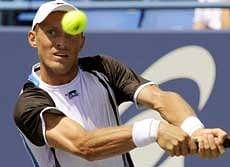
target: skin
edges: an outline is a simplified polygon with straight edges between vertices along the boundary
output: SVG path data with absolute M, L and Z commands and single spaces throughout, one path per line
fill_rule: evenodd
M 193 29 L 196 30 L 203 30 L 208 29 L 208 25 L 207 27 L 204 23 L 200 22 L 195 22 L 193 25 Z
M 221 8 L 221 13 L 220 17 L 221 27 L 222 30 L 226 30 L 230 29 L 230 9 L 224 8 L 222 10 Z M 210 27 L 208 27 L 208 25 L 203 22 L 195 22 L 193 25 L 193 29 L 196 30 L 201 30 L 210 29 Z
M 162 117 L 170 123 L 179 127 L 185 118 L 189 116 L 196 116 L 194 111 L 190 106 L 181 96 L 174 92 L 163 91 L 156 87 L 154 88 L 150 86 L 143 89 L 138 96 L 138 102 L 148 107 L 156 110 L 160 113 Z M 215 128 L 217 129 L 210 129 L 204 128 L 206 129 L 199 129 L 194 132 L 191 137 L 192 141 L 198 142 L 199 149 L 194 152 L 194 149 L 198 149 L 191 142 L 191 140 L 187 140 L 187 144 L 190 145 L 188 151 L 190 148 L 191 154 L 196 153 L 202 158 L 212 159 L 217 157 L 223 154 L 225 150 L 222 145 L 223 145 L 223 140 L 227 138 L 227 133 L 221 129 Z M 178 153 L 168 151 L 170 155 L 178 155 Z M 163 149 L 168 150 L 168 148 L 165 148 L 165 145 L 162 145 L 158 142 Z
M 132 138 L 132 125 L 124 125 L 116 127 L 110 127 L 88 131 L 81 126 L 81 125 L 65 116 L 58 116 L 54 114 L 45 113 L 44 118 L 46 125 L 46 137 L 49 145 L 53 147 L 58 148 L 91 161 L 113 156 L 127 152 L 135 148 Z M 62 30 L 60 22 L 64 12 L 53 12 L 41 23 L 36 26 L 35 30 L 28 32 L 28 38 L 29 44 L 37 50 L 41 66 L 38 72 L 39 77 L 45 82 L 51 85 L 58 85 L 70 82 L 78 74 L 78 57 L 79 53 L 84 46 L 85 38 L 83 34 L 72 36 L 65 34 Z M 158 111 L 164 119 L 170 123 L 161 122 L 158 130 L 157 143 L 171 156 L 187 155 L 197 152 L 197 148 L 193 140 L 182 130 L 179 127 L 183 120 L 187 117 L 195 114 L 191 107 L 176 93 L 163 91 L 155 85 L 150 85 L 143 88 L 141 92 L 138 95 L 137 102 Z M 226 133 L 221 130 L 217 130 L 216 134 L 212 129 L 207 132 L 207 129 L 200 129 L 195 131 L 194 137 L 196 137 L 201 147 L 198 153 L 201 157 L 208 158 L 212 158 L 221 155 L 223 151 L 218 145 L 219 143 L 220 146 Z M 204 142 L 204 145 L 200 144 Z
M 223 10 L 222 8 L 221 15 L 221 23 L 222 29 L 230 29 L 230 9 L 228 9 L 224 8 Z
M 63 12 L 54 12 L 41 23 L 36 26 L 35 31 L 30 31 L 28 35 L 28 39 L 31 46 L 37 49 L 40 62 L 40 76 L 43 81 L 49 84 L 54 85 L 58 85 L 70 82 L 77 74 L 78 70 L 77 65 L 79 52 L 83 47 L 85 39 L 84 35 L 82 34 L 74 36 L 68 35 L 63 32 L 60 25 L 60 21 L 63 15 Z

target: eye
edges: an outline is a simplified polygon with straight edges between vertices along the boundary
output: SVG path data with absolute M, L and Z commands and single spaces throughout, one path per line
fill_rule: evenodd
M 56 31 L 54 29 L 51 29 L 47 30 L 48 35 L 51 36 L 55 36 L 56 35 Z

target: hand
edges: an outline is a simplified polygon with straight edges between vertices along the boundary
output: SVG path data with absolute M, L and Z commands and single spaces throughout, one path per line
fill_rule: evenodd
M 161 122 L 159 128 L 158 133 L 157 142 L 160 146 L 163 149 L 171 156 L 179 156 L 183 155 L 184 156 L 197 152 L 197 148 L 195 142 L 191 140 L 190 136 L 182 130 L 181 129 L 177 127 L 167 123 Z
M 203 158 L 206 158 L 211 159 L 216 158 L 221 155 L 225 152 L 225 148 L 223 147 L 223 143 L 224 141 L 227 137 L 227 133 L 221 129 L 216 128 L 214 129 L 199 129 L 195 131 L 192 135 L 192 138 L 196 139 L 198 143 L 198 155 Z

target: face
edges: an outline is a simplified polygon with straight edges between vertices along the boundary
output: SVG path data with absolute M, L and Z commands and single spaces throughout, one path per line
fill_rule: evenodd
M 72 36 L 64 33 L 60 23 L 63 16 L 65 12 L 53 12 L 41 23 L 37 25 L 34 31 L 29 32 L 28 37 L 29 42 L 32 47 L 37 48 L 38 55 L 40 60 L 40 77 L 44 80 L 48 82 L 63 82 L 65 83 L 71 80 L 76 76 L 78 68 L 77 65 L 78 55 L 84 44 L 85 39 L 83 34 Z

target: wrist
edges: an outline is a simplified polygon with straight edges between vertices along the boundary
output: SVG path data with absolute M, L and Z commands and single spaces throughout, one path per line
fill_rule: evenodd
M 190 116 L 186 118 L 182 123 L 180 127 L 181 127 L 190 137 L 193 133 L 194 132 L 199 129 L 204 128 L 204 126 L 200 120 L 195 116 Z
M 146 120 L 139 121 L 134 123 L 133 125 L 132 136 L 134 144 L 138 147 L 141 147 L 153 143 L 151 142 L 155 142 L 157 138 L 158 130 L 160 122 L 159 120 L 151 119 L 144 119 Z

